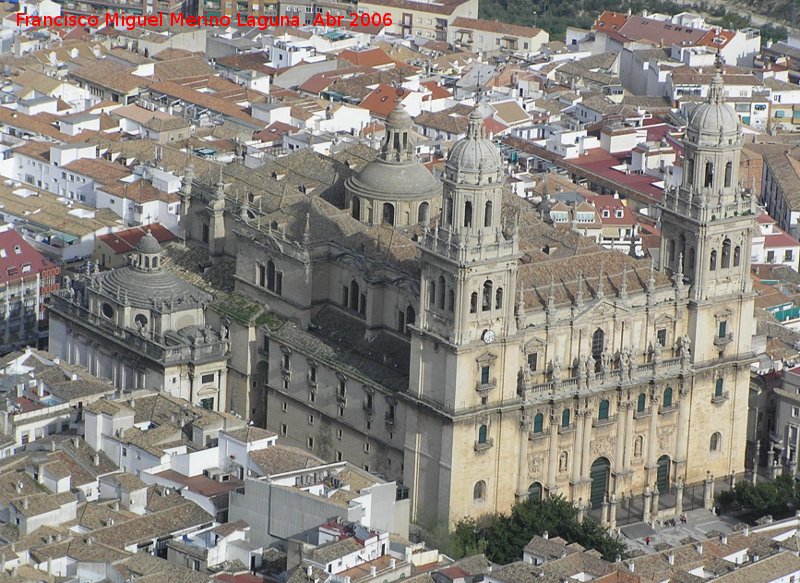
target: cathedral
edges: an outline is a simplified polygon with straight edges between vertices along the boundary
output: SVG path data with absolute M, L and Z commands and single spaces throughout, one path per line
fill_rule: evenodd
M 693 111 L 686 134 L 682 186 L 664 192 L 660 265 L 604 249 L 577 234 L 545 224 L 529 204 L 505 190 L 504 163 L 477 110 L 470 115 L 467 135 L 451 147 L 441 179 L 435 177 L 417 160 L 412 119 L 399 105 L 388 117 L 381 151 L 355 145 L 326 157 L 302 150 L 253 170 L 237 164 L 195 176 L 191 165 L 180 195 L 185 245 L 203 247 L 211 261 L 231 261 L 235 291 L 269 308 L 268 321 L 230 325 L 226 407 L 279 434 L 280 439 L 333 461 L 345 459 L 402 484 L 411 498 L 412 520 L 425 526 L 506 511 L 520 498 L 562 495 L 584 508 L 603 506 L 623 496 L 641 496 L 743 470 L 753 312 L 749 268 L 754 202 L 737 180 L 741 134 L 736 114 L 722 101 L 722 76 L 716 75 L 707 100 Z M 104 295 L 117 311 L 133 298 L 115 299 L 113 288 L 99 281 L 87 285 L 84 313 L 102 322 Z M 77 311 L 61 309 L 76 330 Z

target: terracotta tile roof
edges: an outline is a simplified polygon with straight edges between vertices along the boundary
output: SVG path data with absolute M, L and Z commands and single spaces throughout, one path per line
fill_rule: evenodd
M 283 445 L 275 445 L 268 448 L 250 452 L 250 458 L 252 462 L 260 468 L 263 474 L 269 476 L 276 475 L 296 470 L 311 468 L 327 464 L 325 461 L 302 449 Z
M 710 85 L 712 79 L 717 71 L 712 67 L 701 68 L 682 66 L 671 70 L 670 74 L 672 78 L 673 85 L 688 84 Z M 723 79 L 726 86 L 731 85 L 743 85 L 762 86 L 763 84 L 753 73 L 746 69 L 725 65 L 723 68 Z
M 411 92 L 408 90 L 391 86 L 383 83 L 376 88 L 366 97 L 361 101 L 360 106 L 369 110 L 371 114 L 377 117 L 384 118 L 396 107 L 396 103 L 405 99 Z
M 32 278 L 46 270 L 56 268 L 55 264 L 37 251 L 28 243 L 12 228 L 0 233 L 0 285 L 4 285 L 18 281 L 23 278 L 28 279 Z
M 156 222 L 150 225 L 140 226 L 118 232 L 102 235 L 98 238 L 116 254 L 131 252 L 149 230 L 156 239 L 162 245 L 174 239 L 175 235 L 166 228 Z
M 126 67 L 118 62 L 110 59 L 106 59 L 86 65 L 72 72 L 72 76 L 80 80 L 84 80 L 96 85 L 108 88 L 126 95 L 138 89 L 144 88 L 148 83 L 146 79 L 133 75 L 130 68 Z
M 377 67 L 392 64 L 395 62 L 382 48 L 370 48 L 372 49 L 360 50 L 346 49 L 339 52 L 337 58 L 347 61 L 357 66 Z
M 281 141 L 283 134 L 287 133 L 290 134 L 299 131 L 300 128 L 281 122 L 274 122 L 264 129 L 254 134 L 253 138 L 265 143 L 275 144 Z
M 88 177 L 92 179 L 99 184 L 107 185 L 111 185 L 131 175 L 131 170 L 119 164 L 100 158 L 96 159 L 82 158 L 73 161 L 62 167 L 65 170 Z
M 494 20 L 476 19 L 458 16 L 452 23 L 451 28 L 464 28 L 484 31 L 499 34 L 527 38 L 531 38 L 536 36 L 542 32 L 543 29 L 506 23 Z
M 465 3 L 466 0 L 443 0 L 436 4 L 425 2 L 418 2 L 411 0 L 369 0 L 361 3 L 367 6 L 371 5 L 392 7 L 402 9 L 439 14 L 452 14 L 456 8 Z
M 160 93 L 178 99 L 198 105 L 227 116 L 259 126 L 264 124 L 249 115 L 241 108 L 234 103 L 211 94 L 201 93 L 192 89 L 170 81 L 153 83 L 150 87 L 150 90 L 155 93 Z

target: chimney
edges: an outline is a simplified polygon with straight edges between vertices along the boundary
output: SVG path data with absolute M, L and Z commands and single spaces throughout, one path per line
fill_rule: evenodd
M 759 561 L 760 557 L 757 553 L 753 553 L 752 556 L 752 562 L 755 563 Z
M 377 574 L 377 567 L 374 565 L 373 564 L 370 568 L 370 575 L 371 577 L 375 577 Z
M 544 540 L 548 540 L 549 538 L 549 532 L 546 530 L 542 533 L 542 537 Z
M 29 501 L 27 497 L 23 499 L 22 504 L 23 509 L 28 509 L 29 505 Z
M 119 501 L 115 501 L 112 506 L 113 510 L 115 511 L 119 511 Z
M 615 558 L 615 562 L 617 563 L 621 563 L 622 559 L 621 555 L 619 554 L 617 554 Z
M 307 565 L 306 568 L 306 573 L 307 577 L 311 578 L 313 573 L 313 568 L 311 565 Z
M 701 555 L 703 554 L 703 544 L 704 543 L 700 542 L 695 545 L 695 549 L 698 554 Z
M 390 567 L 391 569 L 395 569 L 396 567 L 396 560 L 395 558 L 391 558 L 390 561 Z
M 87 545 L 92 545 L 94 542 L 94 537 L 91 536 L 87 538 L 86 541 L 85 541 Z
M 94 464 L 95 466 L 99 466 L 100 464 L 100 458 L 99 453 L 95 453 L 94 456 Z
M 675 559 L 674 553 L 670 552 L 667 556 L 667 558 L 669 565 L 674 565 Z
M 750 529 L 749 526 L 745 526 L 743 530 L 743 533 L 745 537 L 749 537 L 750 533 Z
M 722 545 L 727 545 L 728 543 L 728 538 L 726 534 L 720 534 L 719 540 Z
M 71 379 L 72 381 L 76 381 L 78 380 L 78 376 L 77 373 L 73 372 L 71 375 Z
M 633 560 L 628 560 L 627 563 L 628 568 L 631 573 L 633 573 L 635 570 L 635 564 Z
M 79 446 L 80 441 L 79 437 L 74 437 L 73 440 L 73 444 L 75 448 L 78 448 Z
M 60 358 L 57 357 L 53 359 L 53 363 L 56 365 L 59 365 L 60 363 Z
M 15 487 L 16 493 L 21 493 L 24 486 L 24 484 L 22 481 L 18 481 Z

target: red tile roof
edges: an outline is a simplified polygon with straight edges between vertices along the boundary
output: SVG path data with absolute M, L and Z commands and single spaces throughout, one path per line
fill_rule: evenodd
M 291 134 L 300 130 L 300 128 L 278 121 L 273 123 L 266 128 L 254 134 L 253 138 L 262 141 L 260 142 L 270 143 L 281 142 L 283 134 L 287 133 Z
M 153 235 L 159 243 L 163 244 L 174 239 L 176 237 L 170 230 L 157 223 L 149 225 L 136 227 L 119 232 L 102 235 L 98 238 L 114 252 L 118 254 L 132 251 L 147 232 L 149 228 Z
M 347 49 L 343 50 L 338 54 L 338 58 L 345 60 L 355 65 L 360 66 L 376 67 L 393 64 L 395 62 L 382 48 L 376 47 L 368 50 L 357 50 Z
M 43 271 L 57 267 L 53 263 L 22 238 L 20 234 L 13 229 L 0 232 L 0 285 L 4 285 L 18 281 L 24 278 L 30 279 Z
M 427 89 L 430 90 L 432 99 L 441 99 L 451 97 L 453 96 L 451 91 L 445 87 L 441 86 L 437 82 L 432 80 L 420 84 Z
M 765 248 L 777 248 L 796 247 L 800 246 L 800 242 L 784 232 L 782 232 L 775 234 L 769 234 L 765 236 L 764 244 Z
M 360 106 L 369 110 L 373 115 L 384 118 L 394 109 L 397 101 L 401 101 L 411 92 L 402 88 L 397 88 L 387 84 L 381 84 L 361 101 Z

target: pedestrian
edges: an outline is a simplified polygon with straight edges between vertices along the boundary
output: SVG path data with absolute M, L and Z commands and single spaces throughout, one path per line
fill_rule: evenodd
M 645 538 L 645 542 L 647 546 L 649 546 L 651 541 L 650 535 Z

